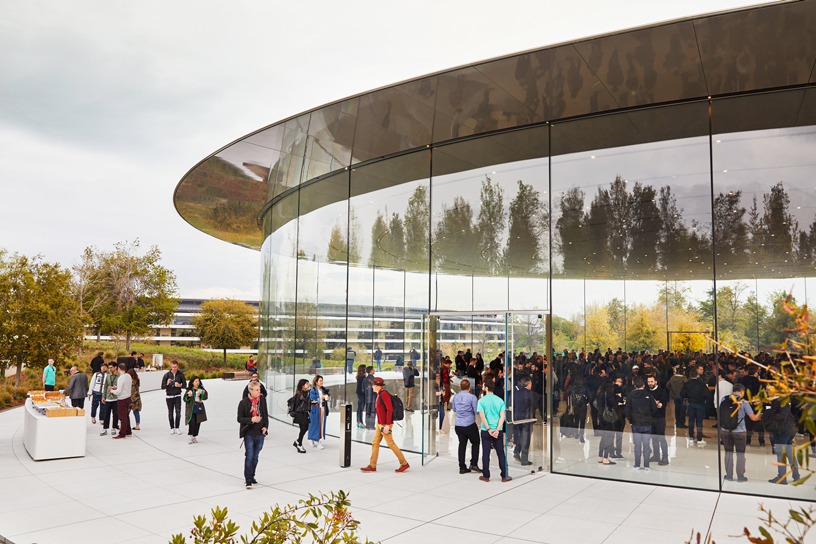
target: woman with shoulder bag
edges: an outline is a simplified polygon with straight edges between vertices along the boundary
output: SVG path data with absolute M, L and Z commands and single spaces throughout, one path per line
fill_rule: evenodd
M 306 453 L 306 449 L 302 447 L 303 438 L 309 429 L 310 415 L 310 386 L 309 381 L 305 379 L 301 379 L 298 383 L 296 390 L 293 396 L 290 414 L 293 418 L 294 423 L 300 427 L 298 439 L 294 441 L 293 446 L 297 449 L 298 453 Z
M 142 409 L 142 403 L 140 395 L 140 380 L 135 370 L 130 368 L 127 373 L 131 376 L 132 380 L 131 393 L 131 411 L 133 412 L 135 423 L 133 430 L 140 430 L 140 412 Z
M 323 387 L 323 376 L 317 375 L 313 380 L 310 395 L 310 421 L 308 433 L 308 438 L 312 446 L 320 449 L 324 449 L 323 442 L 325 439 L 325 426 L 328 413 L 328 404 L 330 397 L 328 390 Z
M 208 393 L 203 387 L 199 378 L 194 375 L 189 381 L 183 397 L 185 404 L 185 419 L 188 426 L 189 444 L 197 443 L 197 437 L 199 433 L 200 424 L 207 420 L 204 401 L 208 399 Z

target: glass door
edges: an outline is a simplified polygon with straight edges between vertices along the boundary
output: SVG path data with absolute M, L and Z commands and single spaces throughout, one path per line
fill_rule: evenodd
M 452 409 L 452 400 L 458 394 L 472 394 L 479 398 L 483 397 L 483 380 L 492 379 L 495 385 L 494 394 L 502 398 L 506 405 L 502 447 L 508 472 L 513 478 L 548 468 L 545 401 L 546 381 L 546 359 L 548 336 L 546 311 L 485 313 L 459 312 L 425 314 L 422 321 L 422 359 L 420 367 L 422 408 L 423 464 L 441 455 L 458 460 L 459 439 L 456 432 L 456 414 Z M 491 454 L 491 478 L 499 478 L 498 455 Z M 466 452 L 466 465 L 470 465 L 471 447 L 469 443 Z M 469 392 L 461 389 L 464 378 L 469 381 Z M 447 358 L 451 360 L 450 371 L 442 369 Z M 477 415 L 476 424 L 481 428 L 481 419 Z M 482 465 L 480 449 L 477 464 Z

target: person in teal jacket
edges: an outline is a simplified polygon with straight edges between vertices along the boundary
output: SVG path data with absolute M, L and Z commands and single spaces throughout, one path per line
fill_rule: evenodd
M 45 368 L 43 374 L 43 382 L 45 391 L 54 391 L 55 385 L 55 378 L 56 372 L 54 359 L 48 359 L 48 364 Z

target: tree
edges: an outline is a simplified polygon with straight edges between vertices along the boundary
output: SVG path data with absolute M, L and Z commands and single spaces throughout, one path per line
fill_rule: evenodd
M 583 227 L 584 221 L 584 205 L 585 193 L 579 187 L 573 187 L 565 191 L 559 202 L 560 214 L 555 227 L 559 234 L 559 247 L 563 260 L 563 272 L 568 276 L 573 275 L 577 272 L 585 270 L 585 263 L 583 259 L 585 252 L 584 243 L 587 236 Z
M 109 302 L 110 294 L 104 288 L 104 281 L 105 277 L 102 273 L 101 256 L 90 248 L 86 248 L 78 263 L 74 264 L 72 268 L 74 274 L 73 293 L 75 299 L 79 305 L 83 325 L 91 325 L 97 334 L 97 342 L 101 333 L 103 315 L 101 309 Z
M 539 192 L 531 185 L 518 180 L 519 192 L 510 204 L 509 223 L 509 234 L 507 240 L 505 252 L 505 261 L 510 275 L 530 275 L 534 273 L 539 273 L 546 269 L 546 246 L 543 240 L 547 225 L 546 208 L 541 201 Z
M 598 348 L 602 350 L 619 343 L 618 339 L 610 325 L 610 319 L 608 307 L 594 303 L 587 306 L 585 320 L 586 318 L 586 340 L 585 345 L 586 349 L 591 350 Z
M 327 252 L 327 262 L 332 263 L 346 263 L 348 260 L 348 247 L 344 231 L 347 230 L 338 223 L 333 226 L 330 235 Z
M 371 248 L 368 266 L 371 267 L 383 266 L 386 256 L 381 244 L 384 237 L 387 233 L 388 228 L 382 212 L 378 210 L 375 220 L 372 226 L 371 237 Z
M 405 252 L 407 268 L 417 271 L 427 271 L 429 250 L 430 206 L 427 187 L 419 185 L 409 199 L 404 221 L 405 237 Z
M 45 262 L 39 257 L 31 258 L 15 255 L 9 258 L 0 254 L 0 343 L 0 366 L 4 371 L 10 364 L 16 364 L 17 370 L 15 381 L 16 386 L 20 386 L 23 364 L 32 369 L 42 369 L 50 357 L 58 360 L 67 358 L 71 350 L 81 345 L 83 326 L 79 304 L 72 296 L 73 289 L 71 273 L 58 265 Z
M 201 304 L 201 312 L 193 318 L 195 333 L 200 339 L 202 344 L 217 349 L 223 349 L 224 364 L 226 368 L 226 350 L 253 344 L 258 339 L 257 328 L 257 321 L 254 307 L 242 301 L 227 298 L 206 301 Z
M 435 269 L 439 270 L 452 269 L 461 270 L 470 267 L 469 263 L 472 259 L 472 252 L 474 247 L 478 247 L 472 222 L 473 213 L 470 204 L 463 198 L 456 195 L 452 208 L 443 203 L 440 219 L 436 222 L 432 247 Z
M 101 329 L 112 334 L 116 339 L 125 338 L 126 348 L 130 352 L 132 338 L 146 335 L 152 330 L 150 325 L 168 323 L 174 314 L 178 304 L 176 280 L 173 272 L 161 265 L 161 253 L 157 246 L 152 246 L 146 254 L 138 255 L 140 244 L 138 239 L 133 242 L 121 242 L 116 244 L 113 251 L 100 251 L 93 247 L 87 248 L 84 255 L 88 262 L 95 263 L 96 269 L 91 276 L 100 278 L 95 291 L 105 293 L 106 299 L 104 304 L 99 305 L 95 311 L 101 316 Z
M 505 227 L 505 211 L 503 201 L 504 192 L 498 183 L 492 183 L 491 179 L 487 174 L 481 184 L 480 199 L 480 209 L 476 226 L 478 245 L 481 251 L 480 261 L 485 265 L 488 275 L 497 276 L 504 275 L 504 263 L 501 243 Z
M 657 326 L 655 325 L 654 312 L 649 308 L 642 304 L 637 304 L 628 310 L 627 315 L 627 349 L 636 351 L 649 350 L 653 351 L 662 346 L 660 337 Z

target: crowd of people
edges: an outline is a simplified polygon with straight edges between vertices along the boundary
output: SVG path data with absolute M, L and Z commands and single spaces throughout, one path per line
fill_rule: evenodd
M 667 423 L 673 427 L 670 433 L 679 436 L 687 433 L 689 445 L 704 448 L 708 441 L 719 437 L 724 454 L 723 464 L 725 481 L 746 482 L 745 459 L 746 446 L 765 447 L 767 441 L 776 457 L 778 473 L 769 481 L 787 485 L 787 473 L 796 481 L 800 476 L 792 450 L 797 434 L 809 442 L 815 456 L 816 446 L 804 423 L 800 421 L 801 409 L 795 402 L 783 406 L 777 401 L 765 406 L 761 417 L 755 413 L 746 396 L 756 397 L 771 377 L 770 372 L 735 355 L 723 353 L 717 355 L 700 352 L 626 352 L 609 348 L 606 352 L 565 351 L 554 355 L 551 369 L 545 357 L 537 353 L 512 355 L 512 373 L 505 378 L 504 354 L 499 354 L 486 367 L 480 354 L 459 351 L 453 361 L 438 352 L 439 368 L 435 378 L 438 385 L 440 433 L 447 409 L 452 409 L 456 416 L 454 428 L 459 440 L 459 472 L 468 472 L 466 460 L 467 444 L 471 444 L 470 467 L 474 466 L 480 439 L 484 444 L 484 434 L 476 435 L 472 420 L 475 411 L 469 396 L 479 399 L 486 394 L 483 384 L 493 382 L 493 394 L 507 403 L 508 415 L 513 423 L 513 459 L 523 466 L 532 464 L 529 458 L 531 428 L 535 422 L 545 423 L 548 406 L 558 424 L 561 440 L 573 438 L 584 444 L 587 439 L 587 423 L 598 440 L 598 463 L 609 466 L 624 458 L 623 439 L 625 431 L 630 432 L 633 445 L 633 469 L 647 471 L 654 465 L 665 466 L 670 464 L 667 436 Z M 786 363 L 782 356 L 760 353 L 755 360 L 765 367 L 778 369 Z M 458 377 L 460 389 L 450 404 L 450 386 Z M 548 372 L 552 381 L 552 398 L 548 403 L 545 392 Z M 712 418 L 715 422 L 704 435 L 704 421 Z M 783 455 L 790 466 L 784 466 Z

